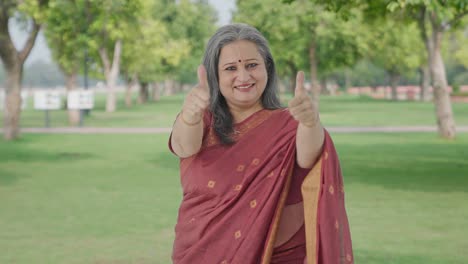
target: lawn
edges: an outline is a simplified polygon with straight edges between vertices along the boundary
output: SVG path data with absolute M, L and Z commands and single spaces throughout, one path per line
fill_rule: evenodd
M 163 264 L 170 263 L 173 229 L 181 196 L 178 177 L 178 160 L 167 151 L 167 135 L 66 135 L 24 134 L 18 142 L 0 141 L 0 263 L 48 263 L 152 263 Z M 352 232 L 356 263 L 373 264 L 435 264 L 446 263 L 461 264 L 468 263 L 468 246 L 466 222 L 468 213 L 468 134 L 459 134 L 457 140 L 449 142 L 439 139 L 432 133 L 403 133 L 399 134 L 333 134 L 345 176 L 347 207 Z
M 375 100 L 367 97 L 347 96 L 331 97 L 322 95 L 320 105 L 321 119 L 326 126 L 379 126 L 426 125 L 435 125 L 434 105 L 430 102 L 411 102 L 397 101 L 399 102 Z M 123 94 L 118 94 L 118 110 L 114 113 L 108 113 L 104 112 L 105 96 L 101 94 L 96 97 L 95 109 L 84 120 L 84 125 L 91 127 L 168 127 L 172 125 L 174 118 L 182 106 L 184 95 L 180 94 L 172 96 L 163 96 L 159 102 L 153 102 L 143 105 L 135 105 L 131 108 L 125 108 Z M 29 107 L 21 113 L 21 127 L 44 127 L 45 112 L 34 110 L 30 98 Z M 468 103 L 453 103 L 454 116 L 458 125 L 468 125 Z M 50 111 L 51 127 L 62 127 L 67 126 L 67 113 L 63 110 L 58 111 Z M 286 106 L 290 95 L 285 95 L 282 100 Z

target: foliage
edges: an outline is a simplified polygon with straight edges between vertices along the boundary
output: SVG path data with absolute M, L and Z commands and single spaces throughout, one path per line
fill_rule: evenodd
M 45 29 L 45 35 L 53 56 L 54 60 L 66 74 L 77 73 L 80 69 L 80 65 L 84 62 L 85 50 L 87 49 L 89 40 L 86 33 L 87 28 L 86 3 L 85 1 L 53 1 L 50 5 L 50 10 Z
M 299 70 L 304 70 L 309 67 L 309 48 L 315 44 L 319 75 L 325 76 L 337 69 L 352 66 L 362 56 L 366 49 L 366 33 L 359 28 L 360 13 L 356 10 L 351 10 L 346 21 L 332 12 L 325 10 L 323 6 L 306 1 L 296 1 L 290 4 L 281 3 L 271 0 L 258 2 L 250 1 L 237 1 L 238 7 L 234 19 L 236 21 L 248 23 L 259 29 L 270 42 L 272 51 L 277 61 L 279 73 L 283 75 L 293 75 Z
M 195 74 L 197 67 L 201 62 L 205 47 L 209 37 L 216 31 L 216 23 L 217 17 L 214 9 L 207 1 L 203 0 L 192 1 L 186 0 L 182 0 L 173 2 L 164 8 L 162 13 L 159 8 L 154 10 L 154 15 L 160 17 L 167 26 L 170 34 L 170 38 L 176 43 L 186 43 L 185 51 L 180 48 L 174 47 L 174 53 L 178 51 L 183 54 L 177 64 L 171 63 L 168 59 L 163 60 L 164 72 L 170 77 L 185 83 L 192 83 L 196 82 L 196 76 Z
M 408 76 L 410 74 L 421 65 L 425 59 L 424 46 L 419 37 L 417 25 L 414 23 L 406 25 L 396 20 L 382 20 L 370 26 L 369 30 L 373 36 L 373 40 L 370 44 L 369 55 L 372 61 L 392 74 Z

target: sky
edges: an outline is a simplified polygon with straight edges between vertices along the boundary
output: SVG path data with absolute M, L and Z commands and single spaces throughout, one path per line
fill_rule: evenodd
M 41 60 L 45 62 L 52 62 L 51 54 L 43 34 L 41 32 L 36 40 L 35 45 L 25 63 L 28 65 L 36 61 Z M 230 22 L 231 17 L 231 13 L 235 7 L 235 0 L 208 0 L 214 6 L 218 13 L 218 19 L 219 17 L 218 26 L 224 25 Z M 22 46 L 26 39 L 27 35 L 23 32 L 11 21 L 9 25 L 13 40 L 18 50 Z

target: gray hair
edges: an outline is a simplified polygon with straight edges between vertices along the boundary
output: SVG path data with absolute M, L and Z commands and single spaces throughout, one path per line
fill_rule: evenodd
M 203 59 L 203 64 L 207 72 L 207 79 L 210 90 L 210 109 L 213 115 L 214 120 L 213 127 L 222 144 L 232 144 L 234 142 L 231 136 L 233 132 L 233 118 L 230 112 L 226 101 L 220 90 L 219 83 L 218 66 L 221 49 L 228 44 L 238 40 L 246 40 L 256 44 L 258 51 L 264 60 L 267 72 L 268 80 L 264 91 L 260 100 L 264 109 L 276 109 L 281 108 L 277 90 L 277 79 L 275 65 L 272 55 L 268 46 L 268 42 L 262 34 L 255 28 L 246 24 L 235 23 L 224 26 L 218 29 L 208 42 Z

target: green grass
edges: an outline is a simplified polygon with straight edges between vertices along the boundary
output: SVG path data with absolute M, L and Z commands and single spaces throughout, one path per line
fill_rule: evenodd
M 0 263 L 68 263 L 150 263 L 165 264 L 170 262 L 174 225 L 181 196 L 178 175 L 178 161 L 167 149 L 167 135 L 38 135 L 26 134 L 17 142 L 0 141 Z M 468 230 L 467 225 L 468 213 L 468 134 L 460 134 L 455 141 L 447 142 L 430 133 L 403 134 L 339 134 L 333 135 L 345 175 L 347 207 L 351 227 L 356 263 L 374 264 L 413 264 L 468 263 Z
M 370 98 L 351 96 L 340 96 L 336 97 L 322 96 L 320 104 L 321 119 L 326 126 L 379 126 L 428 125 L 435 125 L 434 105 L 430 102 L 399 102 L 375 100 Z M 119 94 L 117 113 L 108 113 L 104 112 L 105 100 L 104 95 L 97 95 L 95 109 L 84 119 L 84 125 L 91 127 L 170 127 L 183 102 L 184 95 L 180 94 L 172 96 L 163 96 L 159 102 L 153 102 L 143 105 L 135 105 L 131 108 L 125 108 L 123 94 Z M 32 110 L 32 101 L 21 116 L 21 127 L 43 127 L 45 116 L 43 111 Z M 454 116 L 458 125 L 468 125 L 468 103 L 453 103 Z M 67 113 L 63 110 L 58 111 L 50 111 L 51 127 L 62 127 L 67 126 Z M 291 96 L 287 95 L 282 98 L 285 105 Z

